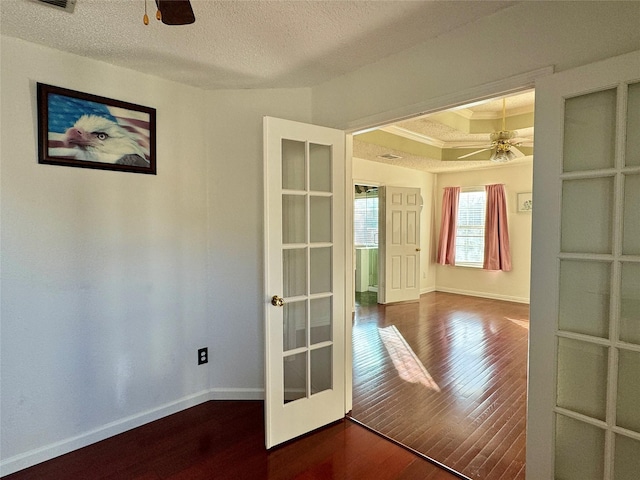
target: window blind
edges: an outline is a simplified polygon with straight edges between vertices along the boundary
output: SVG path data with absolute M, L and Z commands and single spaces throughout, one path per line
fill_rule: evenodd
M 378 198 L 376 192 L 375 196 L 369 194 L 365 197 L 356 197 L 354 203 L 354 244 L 357 246 L 378 246 Z
M 483 188 L 482 190 L 461 191 L 459 198 L 456 237 L 456 248 L 455 265 L 482 267 L 484 259 L 484 242 L 485 222 L 486 200 L 486 193 Z

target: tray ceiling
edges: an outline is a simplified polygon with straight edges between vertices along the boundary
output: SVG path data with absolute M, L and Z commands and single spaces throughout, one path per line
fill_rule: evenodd
M 476 168 L 488 168 L 500 165 L 489 161 L 490 151 L 481 152 L 463 160 L 457 160 L 461 156 L 479 150 L 490 143 L 490 134 L 503 128 L 503 102 L 501 97 L 494 99 L 475 103 L 440 112 L 408 119 L 354 135 L 354 157 L 435 173 Z M 507 130 L 516 130 L 517 136 L 533 141 L 534 131 L 533 127 L 535 95 L 533 89 L 518 94 L 505 97 L 505 125 Z M 509 164 L 514 164 L 532 161 L 533 149 L 529 147 L 518 147 L 526 156 L 513 160 Z

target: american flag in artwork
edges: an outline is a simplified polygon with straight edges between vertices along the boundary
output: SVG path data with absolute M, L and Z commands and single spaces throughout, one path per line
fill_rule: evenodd
M 148 113 L 71 97 L 50 92 L 48 96 L 48 154 L 53 157 L 72 158 L 81 158 L 77 146 L 70 145 L 67 139 L 67 131 L 76 124 L 83 115 L 91 115 L 103 118 L 118 125 L 125 130 L 140 148 L 144 155 L 146 160 L 150 161 L 150 117 Z

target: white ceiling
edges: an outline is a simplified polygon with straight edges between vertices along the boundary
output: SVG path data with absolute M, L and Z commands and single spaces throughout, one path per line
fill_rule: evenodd
M 147 27 L 143 23 L 145 0 L 78 0 L 72 14 L 29 0 L 0 0 L 0 30 L 3 34 L 205 89 L 263 88 L 285 88 L 314 86 L 466 25 L 517 3 L 512 1 L 356 0 L 275 1 L 267 0 L 191 0 L 196 19 L 195 24 L 184 26 L 167 26 L 155 20 L 155 1 L 146 0 L 151 22 Z

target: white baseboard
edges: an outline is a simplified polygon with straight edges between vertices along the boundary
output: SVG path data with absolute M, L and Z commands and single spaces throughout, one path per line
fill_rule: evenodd
M 5 476 L 84 447 L 178 412 L 211 400 L 264 400 L 264 390 L 241 388 L 236 389 L 226 388 L 215 388 L 194 394 L 153 409 L 115 421 L 85 433 L 44 446 L 0 461 L 0 477 Z
M 436 291 L 436 290 L 435 286 L 431 287 L 430 287 L 423 289 L 420 290 L 420 295 L 427 294 L 425 293 L 430 293 Z
M 214 388 L 210 390 L 211 396 L 211 400 L 264 400 L 264 389 L 242 388 Z
M 486 292 L 471 291 L 467 290 L 454 289 L 448 288 L 436 287 L 435 291 L 441 292 L 458 294 L 477 297 L 493 299 L 513 302 L 520 303 L 529 304 L 531 300 L 527 297 L 519 297 L 497 294 Z

